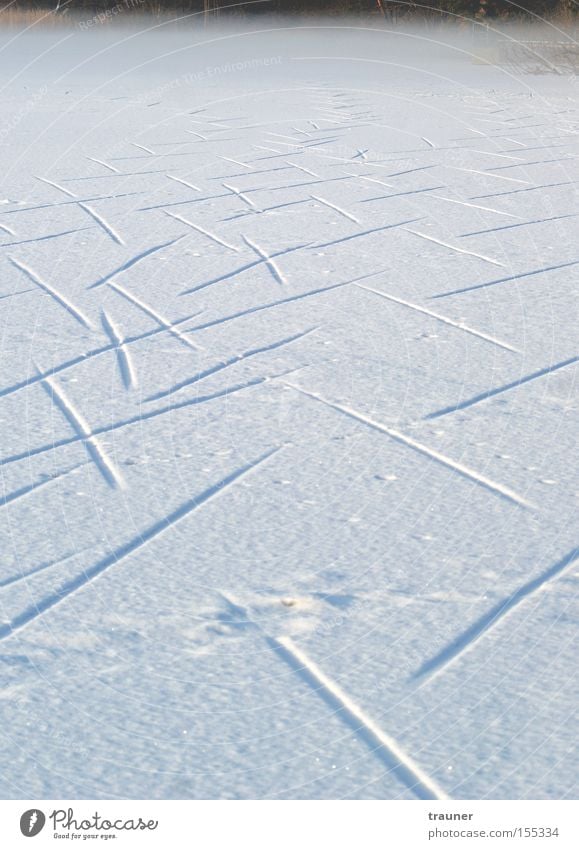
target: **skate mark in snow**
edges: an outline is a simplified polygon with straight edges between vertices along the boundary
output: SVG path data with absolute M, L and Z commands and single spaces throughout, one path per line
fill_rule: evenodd
M 317 174 L 305 167 L 289 161 L 290 160 L 286 160 L 287 164 L 300 171 L 318 180 L 322 180 L 321 176 Z
M 246 316 L 290 303 L 336 290 L 349 286 L 361 280 L 369 279 L 385 272 L 385 269 L 325 287 L 316 289 L 300 294 L 295 295 L 276 301 L 248 308 L 244 310 L 222 317 L 207 321 L 202 324 L 190 328 L 190 332 L 195 332 L 207 329 L 233 321 Z
M 191 222 L 180 215 L 169 212 L 165 210 L 166 215 L 185 224 L 194 230 L 204 235 L 215 243 L 235 252 L 239 252 L 240 249 L 223 240 L 213 233 L 207 230 L 202 227 Z
M 456 295 L 484 289 L 497 285 L 515 280 L 523 279 L 541 274 L 559 270 L 559 269 L 571 267 L 579 264 L 579 259 L 556 265 L 544 267 L 527 272 L 523 272 L 507 277 L 459 289 L 441 293 L 431 296 L 434 299 L 440 299 Z
M 277 133 L 272 131 L 266 131 L 266 134 L 269 135 L 274 136 L 278 138 L 287 140 L 293 143 L 299 142 L 299 139 L 296 139 L 295 136 L 291 136 L 284 134 Z M 275 142 L 275 138 L 273 141 Z
M 286 157 L 288 154 L 288 152 L 283 152 L 276 150 L 276 149 L 261 145 L 252 145 L 253 148 L 257 150 L 261 150 L 270 152 L 274 154 L 273 156 L 258 157 L 250 161 L 257 162 L 272 159 Z M 295 155 L 302 155 L 302 151 L 298 151 Z
M 361 175 L 351 174 L 350 177 L 360 180 L 362 180 L 384 186 L 391 189 L 395 187 L 391 184 L 379 179 L 374 177 L 369 177 L 365 175 Z
M 52 234 L 5 243 L 0 243 L 0 248 L 11 247 L 26 244 L 37 243 L 76 234 L 90 230 L 95 229 L 92 225 L 87 227 L 77 228 Z
M 486 156 L 492 156 L 500 158 L 505 158 L 513 161 L 518 162 L 524 163 L 524 159 L 517 157 L 496 152 L 497 151 L 486 151 L 467 147 L 465 148 L 460 148 L 463 150 L 479 154 Z
M 531 150 L 536 148 L 531 148 L 524 144 L 524 143 L 506 136 L 499 135 L 498 138 L 502 138 L 507 141 L 516 144 L 520 148 L 524 148 L 527 150 Z M 504 151 L 508 153 L 515 152 L 515 148 L 511 149 L 507 149 Z M 488 136 L 488 138 L 492 138 L 495 136 Z M 553 146 L 556 147 L 558 146 Z
M 266 263 L 266 260 L 271 261 L 280 256 L 308 247 L 308 244 L 302 244 L 276 252 L 268 256 L 264 257 L 258 253 L 259 259 L 246 264 L 232 271 L 218 277 L 205 282 L 195 287 L 182 291 L 180 295 L 187 295 L 199 291 L 217 283 L 234 278 L 248 270 Z M 269 270 L 273 272 L 270 265 Z
M 0 496 L 0 508 L 4 507 L 25 497 L 49 484 L 57 481 L 67 476 L 78 469 L 87 464 L 84 462 L 36 482 L 25 486 L 6 494 Z
M 360 200 L 359 203 L 367 203 L 411 195 L 424 193 L 438 190 L 447 187 L 445 186 L 434 186 L 425 188 L 406 191 L 402 192 L 394 193 L 387 195 L 377 196 Z
M 116 161 L 118 162 L 140 160 L 146 160 L 150 161 L 151 158 L 162 158 L 170 154 L 159 153 L 153 156 L 149 155 L 137 155 L 121 156 L 111 157 L 112 161 Z M 93 179 L 99 179 L 103 176 L 114 176 L 112 175 L 101 175 L 100 177 L 96 177 Z M 156 173 L 154 172 L 141 172 L 144 173 Z M 123 173 L 122 176 L 126 176 Z
M 36 179 L 56 189 L 71 198 L 76 198 L 77 196 L 76 194 L 57 183 L 46 178 L 36 176 Z
M 573 185 L 579 182 L 579 180 L 572 180 L 574 181 L 569 181 L 550 184 L 546 184 L 537 186 L 532 186 L 528 188 L 511 190 L 507 192 L 474 196 L 470 199 L 474 200 L 477 199 L 482 199 L 494 197 L 500 197 L 508 195 L 523 193 L 539 190 L 543 190 L 549 188 Z
M 63 178 L 62 182 L 72 182 L 92 180 L 98 180 L 120 178 L 125 178 L 134 176 L 138 176 L 140 177 L 152 174 L 163 174 L 167 177 L 166 168 L 161 168 L 159 169 L 153 169 L 137 172 L 121 172 L 95 176 L 83 176 L 67 178 Z M 130 193 L 131 194 L 142 194 L 145 192 L 142 191 Z M 115 197 L 123 197 L 123 195 L 112 196 Z
M 276 186 L 252 189 L 246 191 L 268 191 L 272 192 L 279 191 L 283 191 L 295 188 L 307 188 L 316 185 L 325 185 L 331 183 L 360 179 L 357 175 L 346 174 L 344 175 L 332 178 L 321 178 L 316 180 L 312 180 L 304 182 L 289 184 L 285 186 Z
M 195 185 L 181 178 L 168 174 L 166 175 L 168 178 L 195 191 L 201 192 L 201 189 Z
M 504 225 L 500 227 L 492 228 L 461 234 L 458 238 L 463 238 L 480 235 L 506 230 L 539 224 L 576 217 L 579 213 L 570 213 L 572 214 L 567 214 L 540 219 L 525 221 L 516 224 Z
M 246 245 L 252 249 L 257 256 L 261 259 L 268 269 L 275 280 L 282 285 L 289 283 L 275 262 L 271 255 L 267 254 L 261 247 L 242 234 L 242 238 Z M 279 255 L 279 253 L 272 255 L 274 256 Z
M 189 407 L 228 397 L 251 388 L 265 384 L 301 370 L 301 367 L 284 371 L 279 374 L 254 378 L 244 383 L 231 386 L 204 396 L 199 396 L 146 412 L 142 412 L 126 419 L 115 422 L 111 424 L 93 428 L 92 435 L 96 437 L 106 434 L 137 424 L 141 425 L 145 421 Z M 69 445 L 84 441 L 84 437 L 77 435 L 69 437 L 64 437 L 41 446 L 0 459 L 0 466 L 4 466 L 50 452 Z
M 195 144 L 194 141 L 187 140 L 183 141 L 182 139 L 177 141 L 159 141 L 155 142 L 157 147 L 162 146 L 172 146 L 170 147 L 185 146 Z
M 519 353 L 518 349 L 489 335 L 471 328 L 463 323 L 458 321 L 453 320 L 429 310 L 426 308 L 412 303 L 368 286 L 360 284 L 354 284 L 359 288 L 375 294 L 385 299 L 409 308 L 413 310 L 426 315 L 449 326 L 453 327 L 488 342 L 501 348 L 515 353 Z
M 386 180 L 393 177 L 402 176 L 408 174 L 426 170 L 429 170 L 439 166 L 435 164 L 430 165 L 417 167 L 396 172 L 384 176 Z M 365 163 L 368 165 L 376 165 L 379 163 Z
M 130 389 L 135 388 L 137 384 L 136 374 L 129 354 L 126 347 L 125 341 L 117 328 L 103 308 L 101 314 L 101 319 L 103 327 L 116 353 L 120 372 L 125 388 Z
M 504 268 L 504 264 L 498 261 L 483 255 L 474 252 L 459 248 L 428 235 L 422 233 L 408 228 L 403 228 L 405 232 L 407 232 L 425 240 L 449 249 L 457 253 L 471 256 L 482 260 L 490 264 Z
M 317 242 L 308 246 L 313 250 L 328 247 L 376 233 L 385 231 L 401 227 L 406 224 L 414 223 L 424 219 L 423 215 L 421 217 L 403 221 L 359 232 L 323 243 L 319 243 Z
M 477 620 L 465 631 L 438 653 L 423 664 L 412 677 L 412 680 L 431 680 L 436 677 L 449 666 L 460 658 L 475 646 L 483 636 L 500 624 L 516 609 L 522 604 L 547 587 L 553 581 L 559 578 L 575 566 L 579 557 L 579 549 L 575 548 L 563 558 L 537 577 L 522 585 L 509 596 L 505 597 Z
M 56 365 L 39 374 L 29 376 L 24 380 L 0 389 L 0 397 L 10 395 L 18 391 L 23 390 L 41 381 L 44 377 L 52 376 L 72 368 L 91 359 L 116 350 L 116 343 L 99 347 Z M 169 332 L 165 326 L 160 326 L 131 337 L 126 337 L 123 345 L 128 345 L 162 333 Z M 173 327 L 183 324 L 201 315 L 203 311 L 201 311 L 174 322 Z M 32 289 L 27 291 L 37 291 Z
M 571 162 L 578 157 L 575 155 L 568 155 L 568 156 L 555 159 L 532 161 L 527 161 L 513 165 L 503 166 L 498 166 L 491 169 L 486 169 L 489 171 L 504 170 L 519 167 L 525 167 L 548 164 L 566 162 Z
M 281 637 L 276 639 L 267 638 L 268 643 L 274 650 L 323 700 L 354 732 L 387 767 L 390 774 L 396 777 L 420 799 L 429 800 L 445 800 L 449 798 L 433 779 L 424 772 L 393 738 L 386 734 L 341 688 L 338 684 L 327 676 L 303 651 L 298 648 L 290 637 Z
M 428 420 L 434 419 L 469 408 L 485 401 L 490 398 L 515 389 L 525 384 L 573 365 L 579 362 L 579 356 L 575 356 L 549 366 L 522 377 L 517 380 L 474 396 L 455 405 L 446 407 L 429 414 L 424 418 Z
M 45 203 L 34 206 L 28 206 L 6 211 L 0 213 L 0 215 L 9 215 L 54 208 L 71 205 L 77 205 L 81 201 L 85 203 L 92 202 L 96 200 L 105 200 L 136 196 L 145 193 L 142 191 L 137 191 L 113 195 L 105 195 L 95 196 L 88 198 L 80 199 L 74 195 L 74 200 L 63 201 L 50 203 Z M 95 180 L 100 178 L 91 178 Z
M 529 185 L 529 181 L 495 174 L 491 171 L 481 171 L 476 169 L 460 167 L 453 165 L 447 165 L 446 167 L 458 172 L 472 174 L 476 174 L 487 178 L 492 177 L 506 181 L 527 185 Z
M 295 643 L 289 636 L 271 637 L 260 621 L 256 621 L 241 604 L 224 591 L 217 590 L 219 595 L 225 603 L 229 614 L 226 623 L 239 626 L 260 636 L 270 648 L 332 709 L 333 714 L 339 716 L 370 749 L 372 753 L 386 763 L 389 772 L 409 788 L 419 799 L 449 799 L 444 791 L 414 763 L 393 738 L 389 737 L 341 688 L 338 683 L 325 674 Z
M 26 277 L 48 294 L 87 329 L 95 329 L 92 323 L 86 316 L 58 291 L 39 277 L 30 267 L 12 257 L 8 257 L 12 265 L 24 273 Z
M 229 162 L 245 168 L 253 172 L 253 166 L 235 159 L 226 156 L 218 155 L 218 158 Z
M 82 202 L 79 202 L 79 206 L 92 217 L 95 222 L 101 227 L 114 242 L 122 246 L 126 245 L 121 237 L 107 221 L 90 207 Z
M 36 288 L 31 288 L 29 289 L 14 291 L 12 293 L 4 294 L 0 295 L 0 300 L 10 299 L 17 296 L 38 291 Z M 0 391 L 0 395 L 2 394 Z
M 214 177 L 210 177 L 207 179 L 214 181 L 221 181 L 224 179 L 242 178 L 248 176 L 254 177 L 256 176 L 290 170 L 291 166 L 286 165 L 257 170 L 253 169 L 251 175 L 241 172 L 235 172 L 231 174 L 223 175 Z M 220 184 L 224 185 L 226 184 L 222 183 Z
M 439 452 L 424 445 L 394 429 L 386 426 L 357 411 L 343 405 L 328 401 L 318 394 L 305 390 L 293 384 L 286 382 L 286 385 L 302 394 L 363 424 L 372 429 L 387 435 L 397 442 L 406 446 L 423 455 L 498 496 L 525 508 L 534 509 L 532 505 L 514 491 L 486 477 Z
M 247 197 L 246 193 L 226 183 L 222 183 L 223 187 L 228 189 L 232 193 L 238 197 L 248 206 L 252 209 L 256 209 L 256 205 L 251 199 Z
M 120 171 L 109 164 L 99 159 L 93 157 L 87 156 L 87 159 L 96 163 L 102 166 L 106 169 L 115 174 L 120 174 Z
M 157 154 L 149 148 L 143 145 L 133 142 L 131 142 L 131 145 L 135 146 L 136 148 L 144 151 L 153 156 L 156 156 Z
M 134 267 L 148 257 L 164 249 L 172 246 L 184 238 L 187 234 L 182 235 L 169 241 L 156 245 L 141 252 L 133 257 L 129 260 L 88 287 L 90 289 L 96 288 L 110 282 L 116 277 Z
M 1 230 L 7 233 L 7 234 L 15 237 L 16 235 L 15 231 L 14 231 L 6 225 L 0 224 L 0 230 Z
M 552 150 L 557 148 L 568 147 L 574 143 L 572 142 L 568 142 L 561 144 L 531 146 L 525 145 L 520 142 L 516 140 L 505 137 L 505 140 L 514 142 L 516 144 L 525 148 L 525 151 L 544 150 Z M 504 152 L 515 152 L 508 149 Z M 552 138 L 563 138 L 558 136 Z M 537 164 L 535 163 L 527 163 L 530 164 Z
M 178 508 L 131 539 L 91 566 L 86 568 L 81 575 L 65 582 L 16 616 L 10 621 L 0 626 L 0 639 L 5 639 L 41 617 L 49 610 L 59 605 L 91 583 L 98 577 L 113 566 L 118 565 L 132 555 L 141 550 L 153 540 L 159 537 L 204 505 L 227 492 L 236 482 L 257 469 L 280 451 L 280 446 L 268 451 L 246 465 L 241 467 L 198 495 L 184 503 Z
M 174 394 L 206 378 L 261 354 L 277 350 L 301 339 L 309 335 L 319 329 L 317 326 L 264 346 L 246 351 L 194 375 L 194 376 L 177 383 L 170 388 L 151 395 L 144 399 L 147 403 L 153 401 L 159 400 Z
M 305 204 L 309 203 L 308 199 L 299 199 L 301 200 L 292 201 L 263 208 L 255 211 L 255 214 L 265 214 L 271 211 L 297 205 Z M 233 215 L 220 220 L 223 222 L 227 222 L 233 220 L 237 220 L 241 218 L 245 218 L 253 214 L 248 210 L 244 210 Z
M 354 124 L 348 121 L 339 120 L 334 118 L 334 119 L 327 117 L 322 117 L 321 120 L 334 125 L 332 128 L 336 132 L 338 127 L 341 127 L 348 131 L 355 129 L 362 128 L 366 128 L 369 126 L 368 122 L 358 123 L 360 124 Z M 343 161 L 348 161 L 344 158 L 335 156 L 328 158 L 339 159 Z M 330 128 L 324 128 L 326 130 Z
M 91 547 L 87 546 L 73 553 L 42 564 L 32 569 L 27 572 L 23 572 L 17 575 L 0 580 L 0 589 L 25 581 L 46 570 L 64 564 L 66 561 L 74 559 L 80 553 L 89 549 Z
M 184 131 L 195 136 L 201 140 L 205 142 L 207 142 L 209 139 L 205 136 L 195 131 L 194 131 L 187 129 Z
M 307 142 L 292 143 L 280 141 L 276 143 L 289 148 L 293 148 L 296 153 L 302 153 L 306 151 L 317 151 L 320 145 L 329 144 L 336 142 L 340 140 L 337 136 L 332 137 L 328 137 L 320 139 L 316 139 L 306 143 Z M 334 158 L 339 158 L 343 161 L 352 161 L 344 157 L 331 157 Z M 325 150 L 320 153 L 326 154 Z
M 120 473 L 104 451 L 82 415 L 78 412 L 62 390 L 51 377 L 44 377 L 41 382 L 53 402 L 58 408 L 77 434 L 77 438 L 85 444 L 89 455 L 101 473 L 106 482 L 113 488 L 125 488 L 125 483 Z
M 356 217 L 342 208 L 337 205 L 330 202 L 318 196 L 310 195 L 313 200 L 318 202 L 335 211 L 342 216 L 351 221 L 357 224 L 361 223 Z
M 225 124 L 215 120 L 206 119 L 205 121 L 199 121 L 191 118 L 191 123 L 198 125 L 202 125 L 207 124 L 222 130 L 230 130 L 231 128 Z M 225 119 L 228 120 L 237 120 L 235 119 Z
M 477 205 L 463 201 L 438 195 L 431 195 L 425 194 L 426 199 L 432 198 L 446 202 L 453 203 L 470 208 L 476 209 L 512 218 L 520 219 L 521 217 L 517 215 L 479 205 Z
M 175 322 L 170 321 L 152 307 L 127 290 L 119 284 L 109 280 L 107 285 L 120 295 L 156 321 L 159 325 L 167 330 L 172 335 L 189 348 L 197 351 L 202 350 L 200 346 L 195 343 L 186 336 L 184 332 L 177 327 Z
M 169 202 L 165 202 L 144 207 L 139 208 L 137 211 L 142 212 L 168 208 L 176 206 L 181 206 L 196 203 L 204 203 L 202 202 L 232 197 L 231 196 L 231 192 L 215 195 L 207 195 L 203 197 Z M 190 188 L 194 188 L 193 184 L 190 184 Z

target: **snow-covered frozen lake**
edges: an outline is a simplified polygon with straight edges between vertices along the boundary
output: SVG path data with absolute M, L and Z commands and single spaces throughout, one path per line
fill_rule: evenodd
M 578 94 L 575 80 L 474 64 L 463 46 L 433 45 L 424 34 L 390 37 L 378 31 L 311 26 L 299 29 L 262 22 L 251 30 L 160 30 L 144 34 L 101 28 L 1 34 L 0 147 L 1 484 L 0 649 L 3 798 L 576 798 L 579 786 L 576 734 L 579 546 L 577 462 Z

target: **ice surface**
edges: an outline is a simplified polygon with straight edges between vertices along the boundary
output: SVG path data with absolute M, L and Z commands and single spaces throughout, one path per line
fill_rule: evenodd
M 578 98 L 574 79 L 533 75 L 472 63 L 466 38 L 453 45 L 421 32 L 393 36 L 363 28 L 267 23 L 241 29 L 2 33 L 0 236 L 2 552 L 0 568 L 3 798 L 53 798 L 561 798 L 579 792 L 573 716 L 578 700 L 573 649 L 577 620 L 577 434 Z

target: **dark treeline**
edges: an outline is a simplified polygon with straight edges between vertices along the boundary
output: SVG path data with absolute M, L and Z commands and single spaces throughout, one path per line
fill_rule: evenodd
M 55 10 L 56 15 L 115 12 L 115 15 L 122 13 L 151 13 L 156 15 L 202 13 L 208 16 L 255 15 L 265 14 L 288 15 L 292 14 L 333 15 L 346 14 L 379 17 L 387 20 L 436 19 L 458 16 L 479 20 L 498 19 L 572 17 L 578 5 L 572 0 L 424 0 L 417 2 L 398 0 L 256 0 L 240 5 L 239 0 L 150 0 L 17 0 L 12 3 L 8 1 L 0 9 L 45 10 Z

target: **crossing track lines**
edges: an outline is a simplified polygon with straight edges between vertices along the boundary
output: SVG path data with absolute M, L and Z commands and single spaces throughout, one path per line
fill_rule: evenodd
M 463 287 L 431 296 L 434 299 L 442 299 L 444 298 L 489 288 L 506 283 L 556 271 L 566 268 L 574 267 L 579 264 L 579 259 L 550 266 L 543 267 L 526 272 L 521 272 L 516 274 L 479 284 L 475 284 L 471 286 Z
M 203 506 L 228 492 L 235 483 L 255 471 L 279 452 L 282 447 L 276 447 L 266 452 L 252 461 L 234 471 L 202 492 L 185 502 L 177 509 L 150 525 L 127 542 L 120 545 L 105 557 L 83 570 L 82 574 L 65 582 L 37 600 L 10 621 L 0 626 L 0 640 L 5 639 L 20 631 L 29 624 L 41 618 L 50 610 L 62 604 L 72 596 L 93 583 L 95 579 L 114 566 L 118 565 L 144 548 L 155 539 L 163 535 Z
M 178 237 L 162 243 L 150 247 L 140 252 L 112 271 L 108 273 L 92 284 L 88 288 L 90 289 L 97 288 L 109 282 L 140 263 L 147 258 L 165 249 L 173 246 L 186 237 L 189 234 L 183 234 Z
M 101 473 L 108 485 L 115 489 L 125 487 L 125 483 L 119 471 L 107 455 L 81 413 L 76 408 L 64 392 L 51 377 L 44 377 L 41 382 L 49 396 L 70 424 L 78 437 L 86 446 L 89 455 Z
M 286 385 L 305 396 L 323 404 L 372 429 L 387 435 L 395 441 L 450 469 L 468 480 L 502 498 L 524 508 L 533 509 L 533 505 L 513 490 L 488 478 L 463 464 L 452 459 L 441 453 L 422 444 L 408 436 L 344 405 L 328 401 L 316 393 L 310 392 L 286 381 Z
M 124 340 L 120 332 L 103 308 L 101 312 L 101 320 L 103 327 L 111 342 L 117 355 L 121 376 L 126 389 L 131 389 L 136 387 L 137 383 L 136 373 L 129 353 Z
M 55 288 L 40 277 L 37 273 L 24 263 L 10 256 L 8 258 L 12 265 L 19 270 L 30 280 L 50 296 L 71 315 L 82 325 L 86 328 L 91 330 L 95 327 L 88 317 L 79 309 L 65 296 Z
M 510 392 L 538 379 L 549 376 L 561 370 L 571 367 L 579 362 L 579 356 L 574 356 L 565 360 L 553 364 L 521 377 L 516 380 L 478 394 L 456 404 L 445 407 L 429 414 L 424 418 L 428 420 L 439 418 L 450 414 L 468 409 L 504 393 Z
M 205 236 L 215 243 L 234 252 L 239 252 L 239 248 L 225 241 L 215 234 L 199 225 L 192 222 L 182 216 L 165 210 L 166 215 L 182 223 Z
M 261 354 L 278 350 L 304 338 L 317 330 L 319 328 L 310 328 L 310 329 L 279 340 L 275 342 L 251 349 L 221 362 L 175 384 L 168 389 L 156 393 L 145 398 L 145 402 L 155 401 L 174 394 L 197 383 L 202 380 L 236 365 L 240 364 Z
M 518 353 L 518 349 L 503 341 L 470 327 L 462 322 L 457 321 L 441 315 L 426 308 L 365 285 L 359 284 L 354 284 L 359 288 L 375 294 L 387 300 L 428 316 L 447 325 L 488 342 L 501 348 L 513 352 Z
M 423 684 L 436 677 L 452 664 L 459 660 L 477 644 L 488 633 L 503 623 L 506 618 L 520 606 L 548 587 L 555 580 L 560 578 L 576 566 L 579 558 L 579 549 L 575 548 L 545 571 L 535 578 L 527 582 L 502 599 L 439 652 L 424 663 L 411 678 Z

